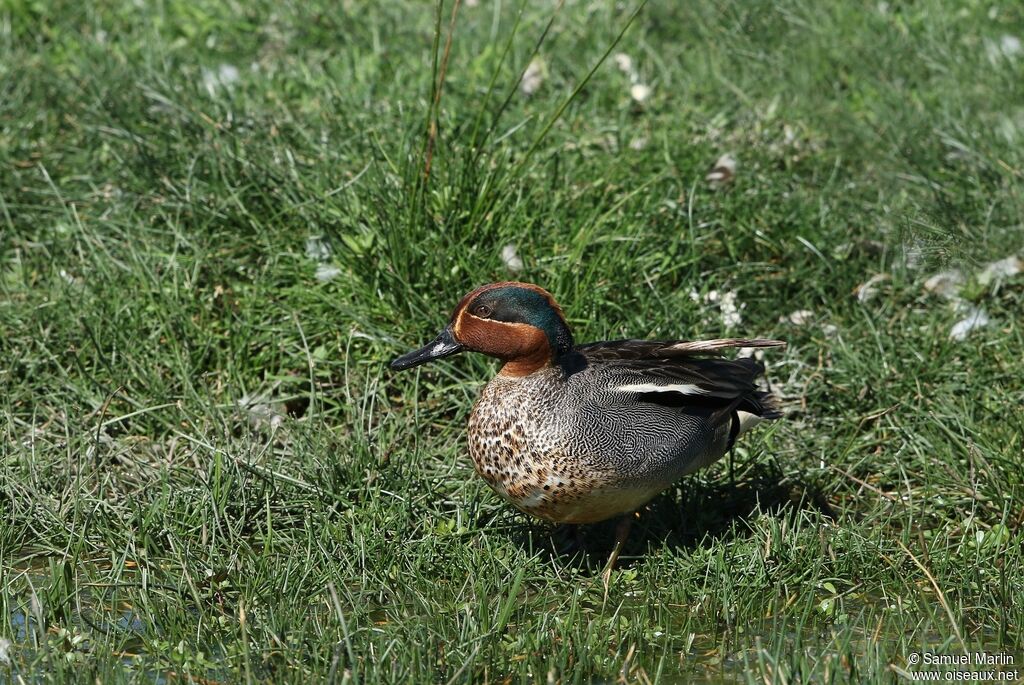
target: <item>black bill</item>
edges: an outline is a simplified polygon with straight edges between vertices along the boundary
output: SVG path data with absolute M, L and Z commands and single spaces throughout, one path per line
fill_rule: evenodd
M 451 326 L 447 326 L 432 342 L 419 349 L 398 357 L 389 365 L 392 370 L 404 370 L 441 358 L 455 354 L 464 350 L 463 345 L 455 340 L 453 334 Z

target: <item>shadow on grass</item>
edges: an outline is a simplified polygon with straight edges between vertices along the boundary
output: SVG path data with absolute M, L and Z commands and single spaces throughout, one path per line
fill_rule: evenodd
M 803 511 L 812 511 L 833 521 L 838 517 L 818 486 L 784 473 L 772 465 L 760 464 L 748 468 L 740 479 L 732 480 L 726 475 L 714 482 L 705 482 L 691 476 L 683 479 L 674 487 L 659 495 L 640 511 L 616 567 L 628 568 L 642 561 L 649 550 L 665 547 L 675 550 L 695 549 L 715 541 L 743 536 L 749 528 L 744 523 L 763 515 L 794 516 Z M 614 545 L 617 517 L 600 523 L 581 526 L 556 526 L 533 521 L 512 527 L 508 534 L 512 542 L 530 553 L 540 552 L 547 560 L 596 574 L 601 572 Z

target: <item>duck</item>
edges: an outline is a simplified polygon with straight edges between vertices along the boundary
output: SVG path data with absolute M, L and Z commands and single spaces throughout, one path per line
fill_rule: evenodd
M 606 589 L 612 569 L 626 540 L 636 512 L 682 477 L 719 460 L 753 425 L 782 417 L 778 398 L 757 385 L 765 367 L 752 357 L 725 359 L 722 352 L 734 348 L 782 348 L 784 341 L 759 338 L 723 338 L 699 341 L 626 339 L 577 344 L 559 304 L 548 291 L 532 283 L 505 281 L 480 286 L 462 297 L 445 326 L 431 342 L 392 361 L 389 367 L 399 372 L 470 350 L 500 359 L 500 371 L 483 387 L 468 419 L 468 450 L 476 471 L 497 495 L 525 514 L 559 524 L 589 524 L 621 516 L 614 545 L 603 575 Z

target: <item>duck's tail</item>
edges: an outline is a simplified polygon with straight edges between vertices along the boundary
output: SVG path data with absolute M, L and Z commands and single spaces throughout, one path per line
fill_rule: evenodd
M 738 437 L 763 421 L 782 418 L 782 412 L 778 397 L 769 391 L 757 390 L 739 399 L 731 409 L 728 414 L 730 422 L 729 436 L 726 444 L 726 451 L 731 451 Z
M 780 402 L 778 397 L 770 391 L 759 391 L 752 393 L 750 404 L 755 411 L 750 412 L 761 419 L 770 420 L 778 419 L 782 417 L 782 412 Z

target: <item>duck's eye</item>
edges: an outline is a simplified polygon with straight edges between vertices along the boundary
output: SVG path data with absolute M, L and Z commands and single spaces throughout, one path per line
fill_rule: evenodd
M 490 316 L 492 312 L 492 308 L 484 304 L 480 304 L 475 306 L 472 311 L 473 315 L 482 318 L 486 318 Z

